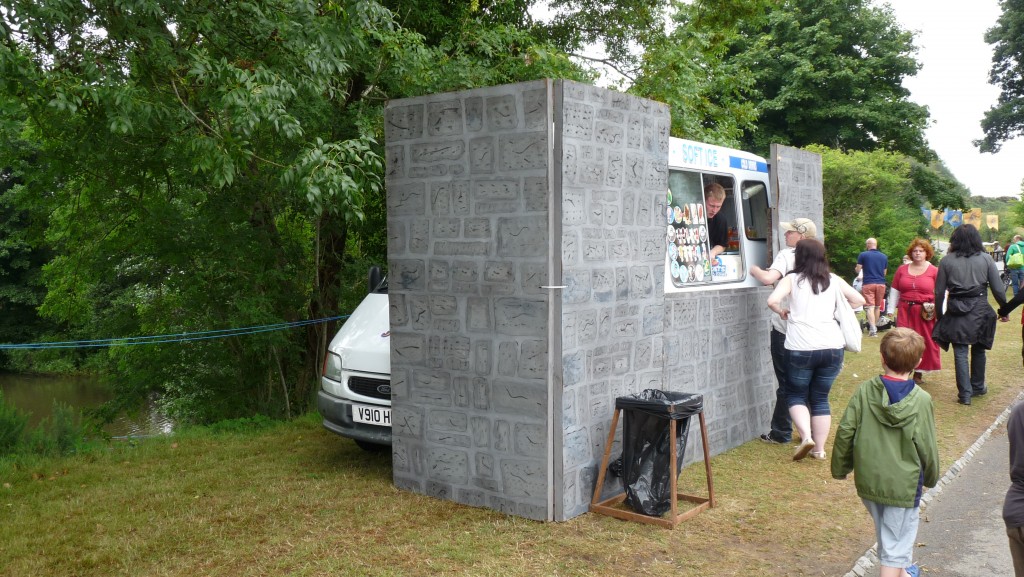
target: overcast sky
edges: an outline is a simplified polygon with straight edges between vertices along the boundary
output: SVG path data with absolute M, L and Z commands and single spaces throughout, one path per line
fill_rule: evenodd
M 988 74 L 991 67 L 992 47 L 984 42 L 984 32 L 994 25 L 1001 12 L 997 0 L 973 0 L 967 3 L 944 0 L 887 0 L 903 27 L 917 33 L 915 43 L 919 48 L 918 58 L 923 67 L 917 76 L 906 80 L 905 85 L 911 92 L 911 100 L 929 107 L 932 123 L 926 133 L 929 143 L 956 177 L 969 188 L 973 195 L 1019 197 L 1021 181 L 1024 177 L 1024 140 L 1019 138 L 1004 145 L 998 154 L 980 153 L 971 141 L 982 136 L 980 121 L 984 113 L 997 101 L 999 89 L 988 83 Z

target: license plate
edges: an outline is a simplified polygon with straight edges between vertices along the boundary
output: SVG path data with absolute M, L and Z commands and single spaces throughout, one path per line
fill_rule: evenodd
M 391 411 L 389 407 L 383 407 L 353 404 L 352 409 L 353 421 L 355 422 L 376 425 L 380 426 L 391 427 Z

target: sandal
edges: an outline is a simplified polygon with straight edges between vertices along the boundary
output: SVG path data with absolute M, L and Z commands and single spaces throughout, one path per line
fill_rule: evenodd
M 808 454 L 813 458 L 819 460 L 825 460 L 826 458 L 826 452 L 824 451 L 812 451 Z
M 806 457 L 809 452 L 814 448 L 815 442 L 810 438 L 805 438 L 807 439 L 802 439 L 801 444 L 797 446 L 794 453 L 793 460 L 797 461 L 801 460 Z

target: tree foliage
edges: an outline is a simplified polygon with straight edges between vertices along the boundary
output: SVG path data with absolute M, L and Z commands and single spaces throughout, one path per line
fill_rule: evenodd
M 834 272 L 849 279 L 867 238 L 873 237 L 877 239 L 881 251 L 889 256 L 889 273 L 895 272 L 907 247 L 914 237 L 927 235 L 926 223 L 920 211 L 922 197 L 912 186 L 911 161 L 903 155 L 879 150 L 867 152 L 856 151 L 844 152 L 817 145 L 808 148 L 822 156 L 825 243 Z
M 1022 192 L 1020 198 L 1020 202 L 1014 203 L 1011 208 L 1013 219 L 1010 224 L 1018 228 L 1024 228 L 1024 192 Z M 1020 231 L 1014 230 L 1014 234 Z
M 381 127 L 383 106 L 389 98 L 549 76 L 583 77 L 578 68 L 532 35 L 514 16 L 515 2 L 438 2 L 406 28 L 383 3 L 361 0 L 334 2 L 262 0 L 186 3 L 157 0 L 103 0 L 87 3 L 52 0 L 9 0 L 0 31 L 0 122 L 25 121 L 20 137 L 32 143 L 41 162 L 17 174 L 23 181 L 9 193 L 16 204 L 44 222 L 42 240 L 54 253 L 44 269 L 47 294 L 39 310 L 77 335 L 97 337 L 150 335 L 258 326 L 338 314 L 344 284 L 364 284 L 346 279 L 353 256 L 382 262 L 384 254 Z M 262 412 L 279 416 L 310 401 L 328 330 L 318 325 L 305 333 L 273 331 L 232 338 L 111 349 L 105 356 L 125 403 L 156 389 L 179 419 L 204 421 Z M 0 166 L 25 167 L 25 158 L 11 147 L 0 147 Z
M 602 67 L 610 68 L 625 77 L 628 83 L 633 83 L 638 76 L 644 51 L 664 37 L 664 16 L 674 3 L 670 0 L 548 0 L 547 7 L 555 13 L 549 23 L 535 23 L 534 32 L 568 54 L 575 56 L 578 60 L 591 65 L 596 75 Z M 602 56 L 592 55 L 594 47 L 601 49 Z
M 42 278 L 42 268 L 49 258 L 49 252 L 40 240 L 41 228 L 34 225 L 30 212 L 16 205 L 11 191 L 19 182 L 12 168 L 0 170 L 0 343 L 19 343 L 33 340 L 39 335 L 47 332 L 47 325 L 37 316 L 36 309 L 45 297 L 45 289 Z M 7 142 L 9 146 L 24 147 L 28 144 L 11 138 Z M 31 157 L 28 151 L 22 149 L 21 154 L 27 157 Z
M 740 24 L 741 34 L 730 38 L 731 58 L 754 74 L 753 96 L 759 111 L 756 124 L 745 129 L 743 141 L 747 149 L 766 154 L 772 142 L 800 147 L 818 143 L 838 149 L 867 151 L 877 149 L 899 152 L 928 162 L 934 155 L 926 143 L 923 132 L 928 118 L 927 109 L 908 100 L 909 93 L 902 85 L 903 79 L 919 70 L 912 34 L 900 28 L 889 7 L 877 8 L 866 0 L 785 0 L 772 6 L 763 18 L 751 18 Z
M 985 33 L 985 41 L 994 46 L 993 61 L 989 76 L 990 83 L 999 87 L 1001 91 L 996 104 L 986 112 L 981 122 L 984 137 L 973 143 L 983 152 L 998 152 L 1004 142 L 1024 134 L 1024 0 L 1001 0 L 1000 4 L 1002 12 L 995 25 Z
M 966 209 L 965 199 L 968 195 L 966 189 L 940 162 L 936 161 L 928 165 L 915 160 L 910 160 L 910 179 L 912 188 L 920 194 L 923 205 L 938 210 L 947 208 Z
M 753 73 L 739 59 L 729 59 L 727 52 L 730 41 L 738 34 L 736 26 L 740 18 L 754 18 L 762 4 L 757 2 L 696 2 L 677 5 L 672 29 L 666 36 L 652 38 L 646 49 L 638 76 L 630 89 L 632 93 L 666 103 L 671 107 L 672 132 L 674 136 L 729 146 L 738 146 L 745 131 L 753 129 L 757 120 L 758 105 L 753 98 L 755 79 Z

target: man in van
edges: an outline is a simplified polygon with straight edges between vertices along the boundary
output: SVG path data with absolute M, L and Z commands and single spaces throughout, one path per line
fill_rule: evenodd
M 719 214 L 723 206 L 726 196 L 725 188 L 717 183 L 710 183 L 704 189 L 707 224 L 711 260 L 726 250 L 728 243 L 728 226 L 725 216 Z
M 1019 292 L 1022 281 L 1024 281 L 1024 264 L 1018 262 L 1022 257 L 1014 258 L 1013 255 L 1018 254 L 1024 255 L 1024 240 L 1022 240 L 1022 236 L 1018 234 L 1014 236 L 1012 242 L 1008 247 L 1006 253 L 1006 267 L 1009 271 L 1014 297 Z
M 786 321 L 773 311 L 771 318 L 772 329 L 770 337 L 771 357 L 778 384 L 776 394 L 776 401 L 770 425 L 770 432 L 759 435 L 762 441 L 772 444 L 788 444 L 792 437 L 792 425 L 784 393 L 788 365 L 785 346 L 786 332 Z M 779 252 L 767 270 L 755 265 L 750 268 L 751 275 L 764 285 L 773 285 L 792 270 L 795 263 L 795 246 L 800 240 L 817 238 L 816 225 L 808 218 L 796 218 L 791 221 L 779 223 L 783 233 L 786 247 Z

